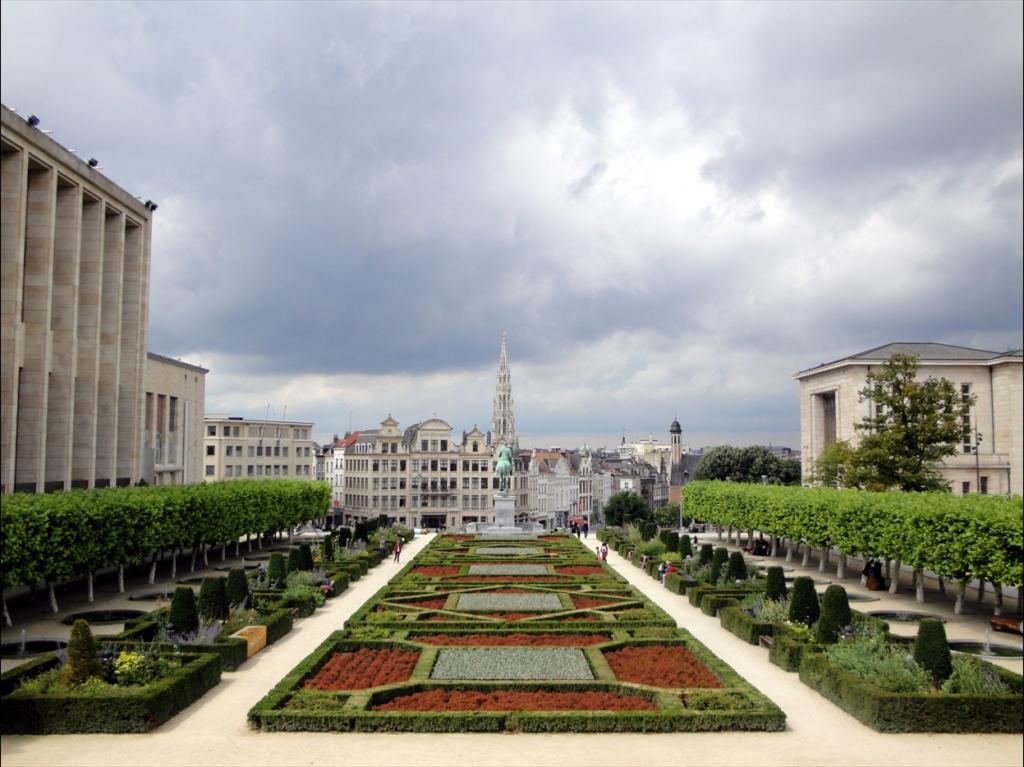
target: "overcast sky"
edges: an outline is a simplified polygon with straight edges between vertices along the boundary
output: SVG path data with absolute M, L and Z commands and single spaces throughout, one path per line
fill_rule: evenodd
M 267 412 L 315 422 L 318 437 L 376 424 L 390 412 L 404 426 L 437 414 L 458 429 L 489 428 L 501 329 L 508 330 L 517 423 L 526 443 L 606 444 L 622 434 L 667 439 L 667 425 L 677 414 L 690 444 L 775 442 L 799 446 L 798 370 L 892 341 L 940 341 L 1001 351 L 1022 346 L 1022 3 L 442 4 L 4 2 L 2 6 L 2 102 L 22 114 L 36 113 L 60 143 L 100 162 L 104 173 L 131 193 L 158 202 L 153 232 L 150 349 L 207 366 L 207 411 L 263 418 Z

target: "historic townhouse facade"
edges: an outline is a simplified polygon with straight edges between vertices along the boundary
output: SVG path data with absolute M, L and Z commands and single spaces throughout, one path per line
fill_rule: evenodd
M 976 403 L 963 425 L 962 440 L 957 446 L 957 454 L 944 460 L 941 470 L 954 493 L 1022 494 L 1024 475 L 1024 423 L 1021 351 L 997 352 L 933 343 L 897 342 L 856 354 L 797 373 L 794 377 L 800 384 L 801 447 L 803 482 L 810 482 L 815 460 L 827 445 L 840 440 L 847 440 L 855 444 L 860 436 L 854 426 L 872 412 L 873 403 L 868 400 L 861 402 L 858 393 L 865 387 L 868 371 L 878 371 L 894 352 L 913 355 L 920 359 L 918 378 L 936 377 L 949 379 L 965 397 L 975 395 Z
M 316 445 L 312 438 L 312 422 L 302 422 L 278 420 L 254 420 L 209 413 L 204 420 L 205 429 L 203 465 L 203 480 L 210 482 L 225 480 L 291 478 L 312 479 L 314 473 Z

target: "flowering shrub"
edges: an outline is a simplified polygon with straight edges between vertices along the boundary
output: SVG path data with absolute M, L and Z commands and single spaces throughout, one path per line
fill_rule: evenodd
M 627 647 L 603 653 L 618 680 L 670 688 L 718 688 L 722 685 L 707 668 L 685 646 L 672 644 Z
M 336 690 L 364 689 L 408 680 L 420 654 L 414 650 L 380 649 L 362 648 L 354 652 L 335 652 L 315 676 L 304 681 L 305 689 Z

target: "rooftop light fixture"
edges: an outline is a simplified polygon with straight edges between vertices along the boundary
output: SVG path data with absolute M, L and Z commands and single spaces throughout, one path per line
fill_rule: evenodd
M 98 166 L 99 162 L 98 160 L 94 158 L 90 158 L 88 161 L 88 165 L 93 168 L 95 168 Z
M 28 124 L 32 127 L 36 127 L 40 123 L 40 119 L 35 115 L 30 115 L 27 119 Z

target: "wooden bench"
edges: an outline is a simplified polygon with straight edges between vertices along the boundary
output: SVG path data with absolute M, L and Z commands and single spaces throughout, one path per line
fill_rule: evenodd
M 1011 616 L 993 616 L 990 621 L 991 628 L 996 631 L 1002 631 L 1020 635 L 1024 633 L 1024 622 L 1019 617 Z
M 766 634 L 759 635 L 758 642 L 759 646 L 766 648 L 771 648 L 774 643 L 774 637 Z

